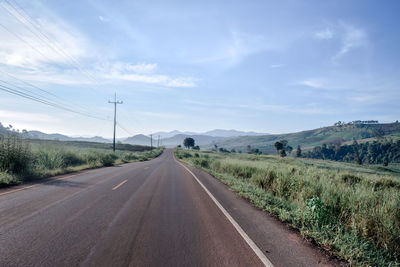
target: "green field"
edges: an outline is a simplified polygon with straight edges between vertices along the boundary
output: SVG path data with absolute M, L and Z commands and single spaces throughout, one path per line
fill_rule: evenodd
M 391 164 L 387 167 L 371 165 L 363 166 L 347 163 L 317 160 L 288 158 L 281 158 L 274 156 L 227 153 L 187 151 L 179 149 L 175 152 L 177 158 L 194 166 L 204 169 L 259 207 L 273 214 L 283 221 L 298 229 L 303 236 L 314 240 L 325 249 L 356 266 L 400 266 L 400 164 Z
M 118 144 L 115 153 L 112 152 L 112 145 L 103 143 L 68 141 L 25 140 L 15 135 L 8 138 L 0 138 L 0 187 L 19 184 L 37 179 L 48 177 L 71 172 L 85 169 L 116 165 L 131 162 L 148 160 L 158 156 L 162 153 L 162 149 L 154 149 L 150 152 L 150 147 L 142 146 L 136 146 L 124 144 Z

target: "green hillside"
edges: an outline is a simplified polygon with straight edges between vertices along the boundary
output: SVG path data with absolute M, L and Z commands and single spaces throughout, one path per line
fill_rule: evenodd
M 341 144 L 348 141 L 352 141 L 353 139 L 360 140 L 371 138 L 382 135 L 388 136 L 392 136 L 396 138 L 400 137 L 400 123 L 396 122 L 397 123 L 373 124 L 353 123 L 326 127 L 294 133 L 258 136 L 243 136 L 224 140 L 216 142 L 216 145 L 222 148 L 239 150 L 246 152 L 249 144 L 253 148 L 258 148 L 260 151 L 268 153 L 275 153 L 274 142 L 284 139 L 288 141 L 289 145 L 294 148 L 299 145 L 304 149 L 310 148 L 318 145 L 327 144 Z

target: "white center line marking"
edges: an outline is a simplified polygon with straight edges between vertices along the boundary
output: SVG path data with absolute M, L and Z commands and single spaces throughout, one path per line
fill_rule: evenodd
M 216 205 L 222 212 L 227 218 L 242 237 L 247 243 L 254 252 L 265 266 L 269 267 L 273 267 L 273 265 L 254 242 L 245 232 L 241 227 L 226 210 L 219 202 L 211 193 L 201 182 L 194 173 L 183 164 L 181 162 L 177 161 L 180 165 L 188 171 L 195 179 L 205 191 L 214 202 Z
M 116 190 L 117 189 L 127 182 L 127 180 L 124 180 L 124 181 L 112 188 L 112 190 Z

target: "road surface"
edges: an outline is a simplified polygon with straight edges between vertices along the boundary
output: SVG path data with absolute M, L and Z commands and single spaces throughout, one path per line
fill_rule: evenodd
M 269 215 L 255 208 L 220 182 L 203 171 L 190 167 L 184 167 L 174 159 L 172 150 L 166 150 L 161 156 L 151 161 L 126 164 L 121 166 L 85 171 L 76 174 L 60 176 L 37 183 L 0 190 L 0 266 L 248 266 L 262 266 L 266 263 L 265 259 L 274 266 L 328 266 L 336 264 L 320 251 L 301 239 L 298 234 L 292 231 Z M 263 255 L 257 255 L 257 251 Z

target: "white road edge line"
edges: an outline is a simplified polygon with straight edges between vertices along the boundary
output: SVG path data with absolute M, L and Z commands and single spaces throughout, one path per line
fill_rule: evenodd
M 43 183 L 39 183 L 32 185 L 16 189 L 8 191 L 1 193 L 0 192 L 0 196 L 16 192 L 24 190 L 35 187 L 52 182 L 60 180 L 62 180 L 74 177 L 80 175 L 78 174 L 74 174 L 76 175 L 71 175 L 63 177 L 56 179 L 51 179 L 50 177 L 50 180 Z
M 29 186 L 28 186 L 14 190 L 10 191 L 5 191 L 7 192 L 0 193 L 0 196 L 8 194 L 19 191 L 23 190 L 37 186 L 37 184 Z
M 112 190 L 116 190 L 117 189 L 127 182 L 127 179 L 125 180 L 119 184 L 112 188 Z
M 254 252 L 265 266 L 269 267 L 273 267 L 273 265 L 270 261 L 263 253 L 260 249 L 254 242 L 245 232 L 241 227 L 232 217 L 226 210 L 219 202 L 211 193 L 201 182 L 193 172 L 183 164 L 175 159 L 178 163 L 190 173 L 205 191 L 214 202 L 216 205 L 222 212 L 227 218 L 242 237 L 247 243 Z

